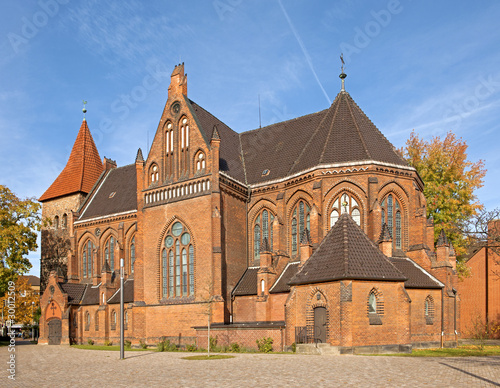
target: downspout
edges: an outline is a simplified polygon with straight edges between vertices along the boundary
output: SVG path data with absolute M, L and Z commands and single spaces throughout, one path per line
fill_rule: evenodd
M 441 348 L 445 347 L 444 346 L 444 286 L 441 290 Z
M 486 244 L 485 250 L 486 248 L 485 257 L 485 321 L 486 329 L 488 332 L 489 328 L 489 250 L 488 241 Z
M 452 290 L 454 294 L 454 326 L 455 342 L 456 346 L 458 346 L 458 342 L 457 323 L 457 291 L 454 287 Z

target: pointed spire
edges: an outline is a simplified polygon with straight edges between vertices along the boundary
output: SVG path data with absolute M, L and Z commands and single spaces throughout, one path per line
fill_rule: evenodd
M 82 111 L 84 116 L 83 119 L 85 122 L 86 120 L 86 114 L 87 110 L 86 107 L 87 101 L 83 100 L 83 107 Z
M 270 249 L 269 243 L 267 237 L 264 237 L 263 241 L 260 247 L 259 253 L 267 253 L 271 252 L 271 247 Z
M 216 125 L 214 125 L 212 134 L 211 139 L 214 140 L 220 140 L 220 136 Z
M 445 232 L 444 229 L 441 229 L 441 231 L 437 241 L 436 246 L 449 246 L 449 242 Z
M 143 162 L 144 160 L 141 148 L 139 148 L 137 152 L 136 159 L 135 161 L 138 162 Z
M 302 233 L 300 239 L 300 244 L 303 245 L 312 245 L 311 240 L 309 229 L 305 228 Z
M 107 260 L 105 260 L 102 268 L 101 273 L 106 273 L 111 272 L 111 269 Z
M 391 233 L 387 224 L 385 223 L 384 223 L 378 240 L 379 244 L 381 242 L 392 242 L 392 238 Z
M 85 119 L 84 118 L 72 149 L 71 153 L 64 169 L 52 184 L 39 199 L 41 202 L 63 196 L 76 193 L 88 194 L 99 177 L 103 170 L 103 165 L 97 149 Z

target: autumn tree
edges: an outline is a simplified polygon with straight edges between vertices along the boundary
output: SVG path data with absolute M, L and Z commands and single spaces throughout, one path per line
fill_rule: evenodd
M 483 186 L 483 182 L 486 172 L 483 161 L 472 162 L 467 159 L 467 143 L 449 131 L 443 140 L 438 136 L 434 137 L 428 142 L 420 138 L 413 130 L 401 152 L 403 156 L 417 171 L 425 184 L 424 192 L 427 202 L 427 216 L 432 217 L 436 225 L 435 232 L 435 240 L 443 227 L 458 256 L 466 252 L 467 239 L 459 226 L 464 224 L 473 217 L 483 208 L 474 193 L 479 188 Z
M 26 256 L 29 252 L 37 249 L 37 232 L 40 228 L 41 218 L 39 212 L 40 206 L 35 199 L 20 199 L 5 186 L 0 185 L 0 295 L 4 295 L 7 289 L 8 282 L 16 279 L 19 274 L 26 273 L 32 266 Z
M 15 291 L 14 295 L 15 299 L 15 324 L 30 325 L 37 320 L 35 315 L 38 311 L 39 305 L 39 296 L 31 287 L 28 281 L 28 278 L 20 275 L 15 282 Z M 4 298 L 0 298 L 0 306 L 8 305 L 13 299 L 11 295 L 5 294 Z M 6 314 L 5 310 L 3 314 Z

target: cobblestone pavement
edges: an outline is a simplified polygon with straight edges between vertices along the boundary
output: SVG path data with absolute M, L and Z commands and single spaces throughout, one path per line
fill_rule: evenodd
M 17 343 L 16 347 L 15 382 L 8 379 L 7 362 L 10 354 L 7 347 L 0 348 L 0 361 L 3 366 L 0 371 L 0 387 L 91 387 L 102 386 L 117 387 L 136 386 L 209 387 L 398 387 L 491 387 L 500 386 L 500 357 L 456 358 L 420 358 L 373 356 L 330 356 L 274 354 L 237 354 L 231 359 L 196 361 L 183 360 L 187 353 L 125 352 L 126 360 L 119 360 L 119 352 L 83 350 L 62 346 L 40 346 Z

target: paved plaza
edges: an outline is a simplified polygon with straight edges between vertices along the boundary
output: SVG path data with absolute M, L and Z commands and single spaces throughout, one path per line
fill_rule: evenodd
M 16 347 L 15 381 L 8 379 L 9 372 L 3 366 L 0 371 L 0 387 L 124 387 L 129 386 L 214 387 L 402 387 L 500 387 L 500 357 L 456 358 L 419 358 L 376 356 L 330 356 L 274 354 L 235 354 L 235 358 L 204 361 L 191 361 L 181 359 L 193 353 L 126 352 L 126 360 L 119 360 L 119 352 L 83 350 L 62 346 L 41 346 L 18 343 Z M 0 347 L 0 362 L 8 367 L 9 353 L 7 347 Z

